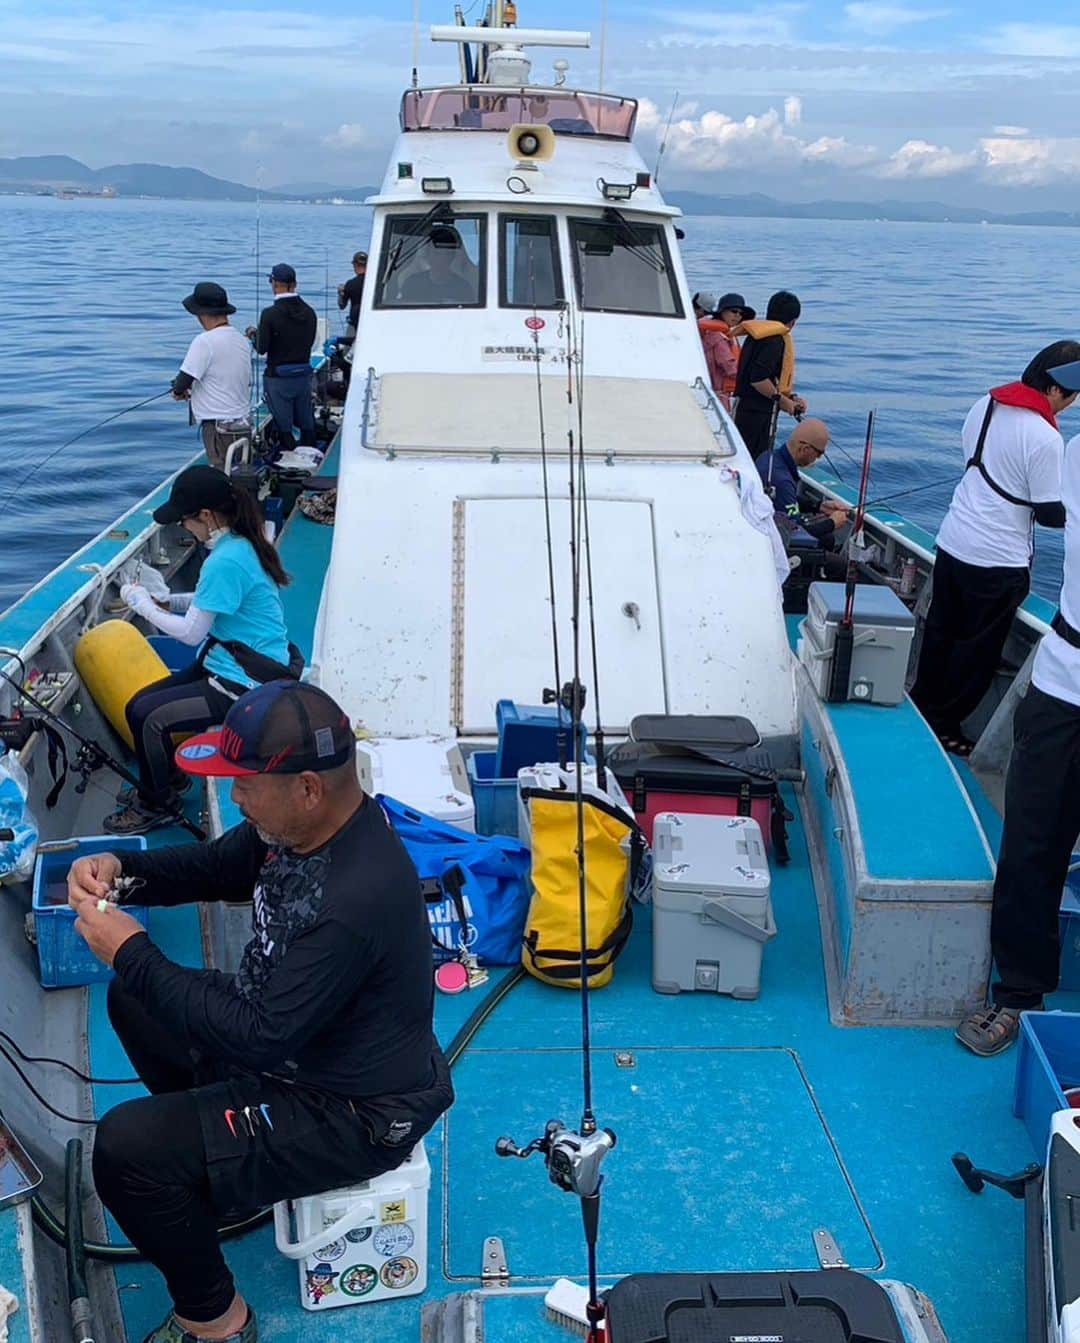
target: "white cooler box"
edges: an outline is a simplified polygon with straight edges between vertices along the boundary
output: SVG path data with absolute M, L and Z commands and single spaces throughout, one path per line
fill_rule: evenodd
M 517 774 L 518 834 L 523 843 L 530 844 L 531 825 L 527 803 L 522 794 L 524 789 L 539 789 L 547 791 L 565 791 L 576 792 L 576 768 L 572 763 L 564 770 L 556 763 L 542 763 L 521 768 Z M 606 790 L 601 790 L 597 783 L 597 770 L 595 764 L 582 765 L 582 787 L 584 795 L 604 800 L 622 809 L 630 821 L 634 821 L 634 814 L 613 771 L 609 767 L 605 769 Z
M 856 587 L 853 618 L 854 632 L 848 699 L 869 703 L 895 705 L 902 701 L 916 618 L 888 585 L 860 584 Z M 813 685 L 822 700 L 828 697 L 835 637 L 845 612 L 845 584 L 813 581 L 809 588 L 807 615 L 800 628 L 798 657 L 808 670 Z
M 369 795 L 383 793 L 423 813 L 468 831 L 475 831 L 475 808 L 461 751 L 453 738 L 427 737 L 361 740 L 357 744 L 357 767 L 362 786 Z
M 275 1238 L 279 1252 L 298 1261 L 301 1305 L 314 1311 L 418 1294 L 426 1289 L 428 1202 L 431 1172 L 422 1141 L 416 1145 L 405 1163 L 397 1169 L 355 1186 L 274 1204 Z
M 729 994 L 742 1000 L 758 997 L 763 946 L 776 935 L 764 842 L 757 822 L 750 818 L 664 812 L 655 818 L 653 849 L 653 947 L 652 986 L 658 992 L 702 991 Z

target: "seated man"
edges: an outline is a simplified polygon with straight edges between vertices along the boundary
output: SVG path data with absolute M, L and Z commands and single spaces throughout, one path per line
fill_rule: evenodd
M 222 1256 L 216 1227 L 264 1205 L 360 1182 L 399 1166 L 453 1099 L 447 1065 L 432 1035 L 433 969 L 428 919 L 415 867 L 378 806 L 358 785 L 350 720 L 328 695 L 313 686 L 277 680 L 246 693 L 229 711 L 223 729 L 191 739 L 179 748 L 176 762 L 190 773 L 234 777 L 233 796 L 246 821 L 212 843 L 78 859 L 69 873 L 69 902 L 79 915 L 75 926 L 99 958 L 116 969 L 107 995 L 110 1019 L 151 1096 L 121 1104 L 103 1116 L 97 1130 L 93 1164 L 97 1193 L 133 1244 L 164 1274 L 174 1310 L 144 1343 L 255 1342 L 257 1325 Z M 185 968 L 170 961 L 132 917 L 108 901 L 114 882 L 121 875 L 138 879 L 137 902 L 171 906 L 198 900 L 253 901 L 253 935 L 234 974 Z
M 797 424 L 786 444 L 758 457 L 756 463 L 767 493 L 773 501 L 775 519 L 786 549 L 797 552 L 799 548 L 830 551 L 835 548 L 837 532 L 852 518 L 849 509 L 840 502 L 825 500 L 815 512 L 804 511 L 800 496 L 800 470 L 814 467 L 827 450 L 829 439 L 828 427 L 819 419 L 809 418 Z

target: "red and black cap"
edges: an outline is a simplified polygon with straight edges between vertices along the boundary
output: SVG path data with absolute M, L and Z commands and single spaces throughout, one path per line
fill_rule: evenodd
M 176 764 L 187 773 L 202 776 L 232 777 L 259 774 L 298 774 L 306 771 L 325 772 L 343 765 L 353 757 L 356 741 L 347 715 L 331 697 L 316 686 L 285 679 L 266 683 L 244 694 L 228 711 L 222 728 L 190 738 L 176 750 Z

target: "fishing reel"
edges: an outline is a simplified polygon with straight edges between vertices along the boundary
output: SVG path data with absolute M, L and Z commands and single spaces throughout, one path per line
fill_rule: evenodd
M 498 1156 L 526 1159 L 536 1152 L 542 1153 L 550 1180 L 561 1189 L 584 1199 L 594 1198 L 598 1193 L 602 1180 L 601 1165 L 608 1152 L 616 1145 L 616 1135 L 611 1129 L 596 1129 L 585 1135 L 567 1129 L 558 1119 L 547 1122 L 543 1136 L 533 1140 L 523 1148 L 519 1148 L 512 1138 L 504 1136 L 496 1140 L 495 1151 Z
M 573 721 L 580 721 L 584 711 L 587 693 L 586 686 L 579 680 L 567 681 L 559 690 L 545 687 L 542 692 L 542 701 L 543 705 L 557 704 L 568 713 Z

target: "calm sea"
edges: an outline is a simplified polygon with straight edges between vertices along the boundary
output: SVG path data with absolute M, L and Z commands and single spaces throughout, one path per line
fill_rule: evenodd
M 369 240 L 370 214 L 365 208 L 262 205 L 258 273 L 254 205 L 0 197 L 0 254 L 4 261 L 5 300 L 0 307 L 0 609 L 141 497 L 198 447 L 184 408 L 166 399 L 118 419 L 45 462 L 25 484 L 21 478 L 68 437 L 167 386 L 196 328 L 178 302 L 198 279 L 225 283 L 245 326 L 269 295 L 263 274 L 278 259 L 295 264 L 303 293 L 339 330 L 333 287 L 350 274 L 349 257 Z M 949 225 L 692 218 L 685 221 L 684 255 L 693 288 L 738 289 L 760 310 L 772 289 L 789 286 L 801 295 L 805 314 L 798 331 L 800 389 L 834 432 L 834 463 L 844 477 L 856 479 L 867 410 L 879 410 L 871 496 L 882 496 L 960 472 L 959 428 L 969 406 L 988 386 L 1014 378 L 1042 344 L 1080 330 L 1073 293 L 1062 279 L 1080 272 L 1080 231 Z M 1035 587 L 1052 597 L 1060 580 L 1060 537 L 1040 532 Z M 949 499 L 949 488 L 935 488 L 897 502 L 910 518 L 934 530 Z M 1080 430 L 1080 410 L 1065 419 L 1066 436 Z

